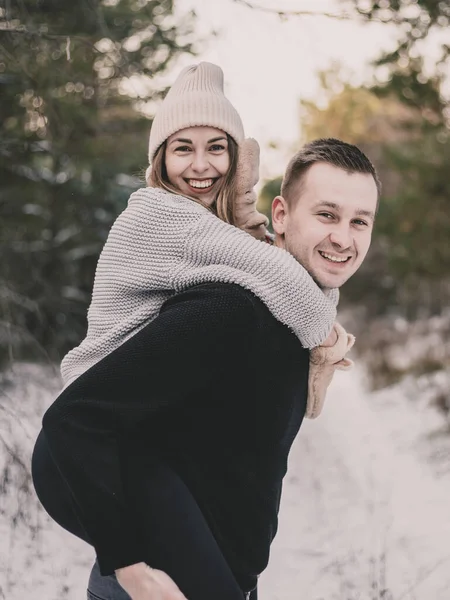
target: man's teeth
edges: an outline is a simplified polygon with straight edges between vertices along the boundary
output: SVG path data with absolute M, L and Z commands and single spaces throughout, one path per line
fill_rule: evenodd
M 189 179 L 188 182 L 190 186 L 195 188 L 202 189 L 210 187 L 213 185 L 214 181 L 213 179 L 203 180 L 197 180 Z
M 321 255 L 329 260 L 333 261 L 334 262 L 345 262 L 347 261 L 349 257 L 340 257 L 342 258 L 335 257 L 324 252 L 320 252 Z

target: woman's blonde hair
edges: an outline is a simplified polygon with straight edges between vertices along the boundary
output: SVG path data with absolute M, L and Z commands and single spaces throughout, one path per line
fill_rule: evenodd
M 235 185 L 235 177 L 237 168 L 239 148 L 237 144 L 231 136 L 227 133 L 229 160 L 229 168 L 225 176 L 222 180 L 215 199 L 211 206 L 205 207 L 210 209 L 216 216 L 227 223 L 235 225 L 235 200 L 236 196 Z M 154 156 L 151 167 L 147 172 L 147 185 L 150 187 L 156 187 L 164 189 L 171 193 L 180 194 L 180 191 L 173 187 L 168 178 L 165 162 L 166 141 L 158 149 Z M 190 200 L 203 204 L 199 199 L 189 196 Z

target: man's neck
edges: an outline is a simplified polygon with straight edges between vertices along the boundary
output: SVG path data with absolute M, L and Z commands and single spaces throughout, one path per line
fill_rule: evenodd
M 284 241 L 279 235 L 275 233 L 276 234 L 272 234 L 273 240 L 273 245 L 277 246 L 277 247 L 285 249 L 285 246 Z
M 285 243 L 283 238 L 277 234 L 273 234 L 273 240 L 269 243 L 271 243 L 276 246 L 276 247 L 281 248 L 286 250 Z M 329 292 L 332 288 L 324 287 L 320 285 L 320 284 L 314 277 L 311 273 L 309 273 L 310 275 L 318 286 L 325 294 Z

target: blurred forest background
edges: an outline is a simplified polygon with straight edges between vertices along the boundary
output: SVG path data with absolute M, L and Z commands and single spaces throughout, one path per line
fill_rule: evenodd
M 71 3 L 52 0 L 24 0 L 0 2 L 0 251 L 2 256 L 0 278 L 0 358 L 3 368 L 13 361 L 59 362 L 62 356 L 83 338 L 96 261 L 112 222 L 125 206 L 130 192 L 143 185 L 151 106 L 166 92 L 155 84 L 155 77 L 166 72 L 181 54 L 196 54 L 195 13 L 177 23 L 172 0 L 80 0 Z M 355 19 L 395 24 L 401 35 L 394 51 L 378 56 L 372 67 L 371 79 L 365 87 L 353 87 L 340 66 L 320 74 L 322 94 L 319 103 L 301 101 L 301 142 L 318 137 L 338 137 L 361 146 L 377 165 L 384 187 L 371 253 L 360 273 L 343 289 L 342 304 L 358 336 L 359 349 L 371 367 L 373 386 L 384 386 L 407 372 L 428 373 L 449 368 L 450 230 L 450 105 L 449 101 L 450 41 L 440 34 L 450 29 L 450 2 L 446 0 L 341 0 L 342 10 Z M 282 177 L 263 183 L 259 208 L 269 213 L 271 199 L 277 194 Z M 432 62 L 424 53 L 428 37 L 444 40 Z M 448 392 L 435 399 L 448 412 Z M 407 343 L 413 347 L 405 360 Z
M 342 289 L 339 318 L 356 336 L 357 366 L 348 379 L 327 401 L 328 416 L 303 425 L 299 459 L 286 486 L 294 501 L 285 505 L 285 532 L 278 537 L 281 550 L 272 578 L 291 591 L 270 595 L 270 577 L 261 590 L 265 598 L 298 598 L 298 588 L 290 583 L 300 556 L 315 578 L 314 588 L 329 576 L 333 591 L 323 598 L 370 599 L 395 598 L 448 599 L 448 487 L 450 455 L 450 0 L 336 0 L 334 18 L 373 29 L 376 23 L 395 33 L 389 52 L 381 51 L 364 71 L 364 85 L 356 85 L 346 65 L 336 64 L 319 74 L 320 88 L 315 101 L 299 99 L 299 145 L 313 138 L 334 136 L 360 145 L 377 165 L 384 187 L 371 250 L 362 268 Z M 0 0 L 0 598 L 82 598 L 92 559 L 89 548 L 81 546 L 48 518 L 36 499 L 30 476 L 31 453 L 44 411 L 60 390 L 58 367 L 62 356 L 83 338 L 97 259 L 112 223 L 126 205 L 130 193 L 144 184 L 151 116 L 165 92 L 167 77 L 215 42 L 213 32 L 199 35 L 201 16 L 190 11 L 180 17 L 176 7 L 190 5 L 186 0 Z M 290 35 L 304 39 L 303 54 L 283 50 L 293 77 L 300 78 L 298 65 L 326 43 L 328 56 L 342 40 L 320 37 L 312 49 L 306 0 L 283 0 L 292 10 L 281 11 L 279 0 L 204 0 L 217 8 L 232 4 L 252 15 L 243 21 L 244 33 L 272 13 L 264 33 L 270 36 L 272 20 L 302 25 Z M 270 204 L 280 187 L 282 172 L 273 180 L 261 182 L 259 208 L 270 215 Z M 255 78 L 253 100 L 266 92 L 270 102 L 273 68 L 262 62 L 264 77 Z M 260 56 L 253 30 L 237 49 Z M 274 101 L 273 114 L 264 115 L 264 124 L 283 110 Z M 311 0 L 313 10 L 322 11 L 326 2 Z M 430 463 L 420 471 L 419 450 Z M 366 393 L 366 378 L 376 392 Z M 260 155 L 272 152 L 267 142 Z M 364 530 L 353 529 L 355 517 Z M 311 552 L 316 545 L 326 551 Z M 237 79 L 236 71 L 225 76 Z

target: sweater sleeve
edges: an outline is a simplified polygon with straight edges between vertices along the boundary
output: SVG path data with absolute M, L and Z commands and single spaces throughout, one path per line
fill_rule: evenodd
M 305 348 L 309 349 L 321 345 L 330 334 L 336 318 L 336 307 L 339 297 L 338 290 L 329 290 L 326 295 L 314 281 L 304 267 L 287 251 L 255 239 L 247 233 L 225 223 L 208 213 L 196 222 L 190 229 L 185 243 L 183 255 L 176 268 L 172 270 L 171 286 L 176 292 L 207 281 L 234 282 L 251 291 L 263 301 L 276 319 L 291 329 Z
M 106 575 L 121 567 L 145 560 L 145 540 L 141 539 L 139 525 L 127 499 L 126 472 L 121 444 L 134 430 L 154 426 L 161 412 L 195 401 L 197 391 L 209 385 L 226 371 L 231 371 L 248 356 L 248 345 L 255 339 L 256 321 L 252 302 L 246 293 L 237 286 L 219 286 L 211 284 L 181 293 L 166 302 L 157 318 L 65 389 L 43 416 L 43 427 L 52 456 L 71 494 L 77 516 L 96 550 L 102 574 Z M 243 343 L 236 344 L 238 337 Z M 153 384 L 148 388 L 149 379 Z

